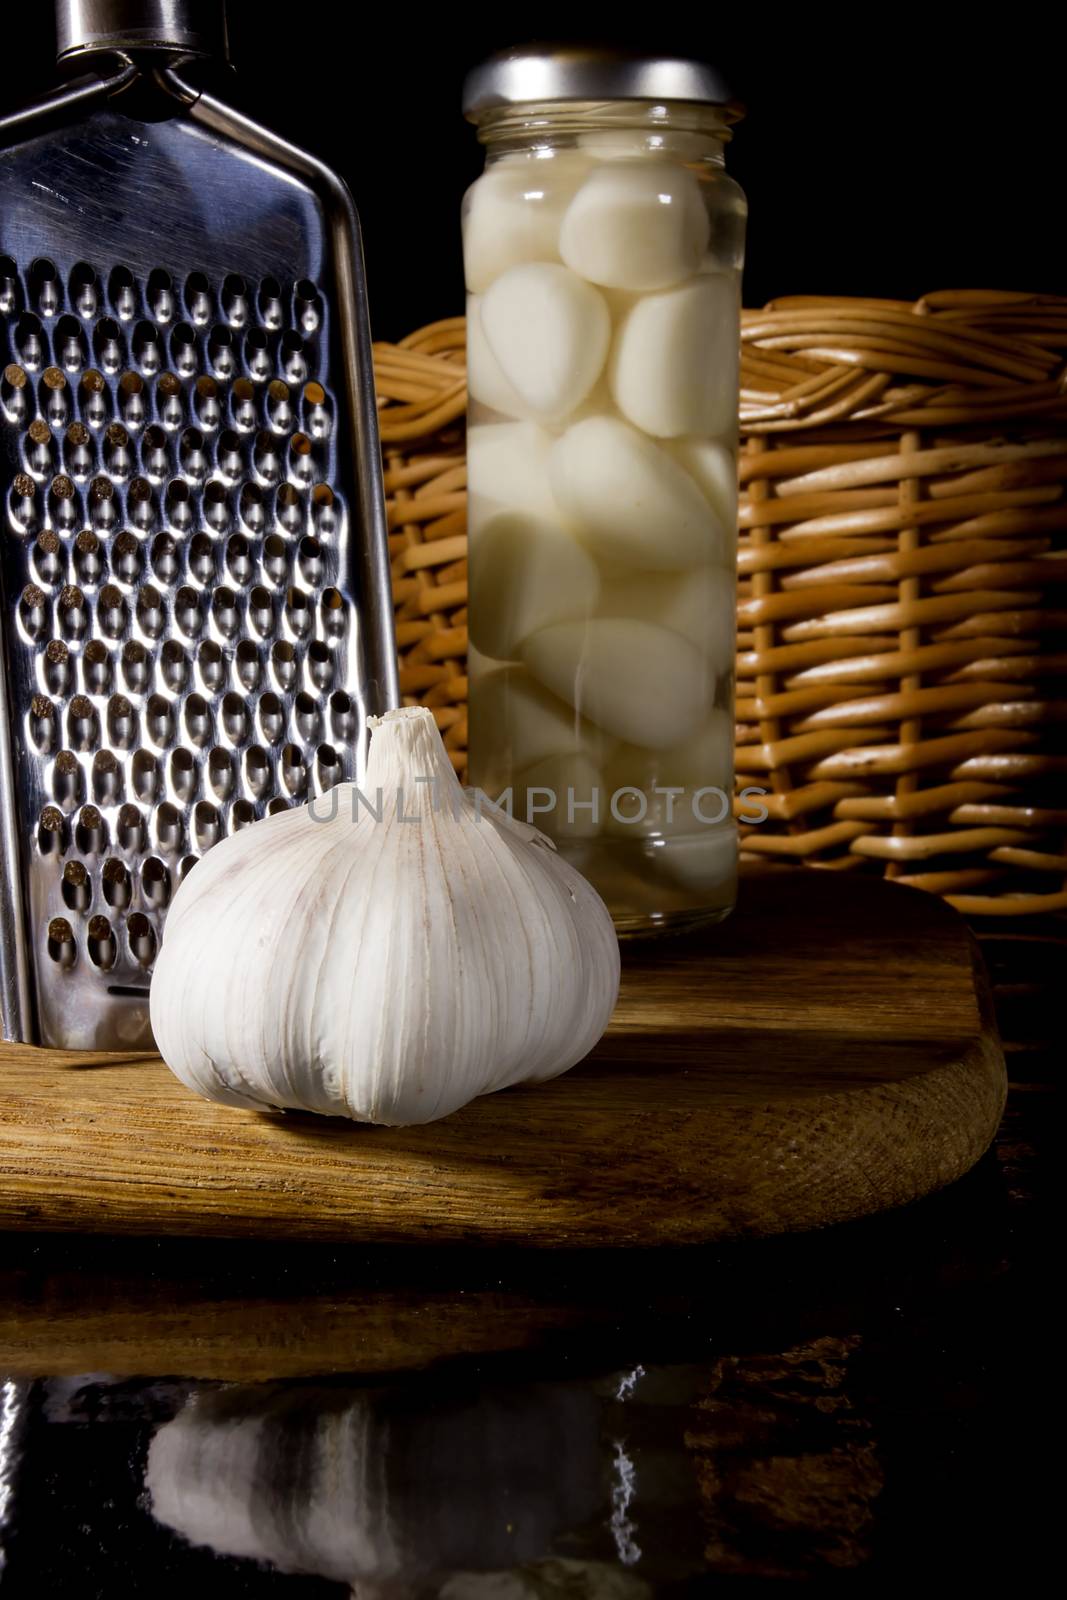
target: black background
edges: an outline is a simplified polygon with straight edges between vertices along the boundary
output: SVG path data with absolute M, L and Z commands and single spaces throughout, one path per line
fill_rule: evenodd
M 597 40 L 706 57 L 725 69 L 749 108 L 728 154 L 728 164 L 748 193 L 751 210 L 744 301 L 753 306 L 781 293 L 853 293 L 910 298 L 932 288 L 968 286 L 1067 292 L 1063 215 L 1067 199 L 1067 116 L 1062 33 L 1049 11 L 1015 7 L 967 11 L 807 8 L 795 17 L 772 8 L 703 8 L 699 18 L 663 4 L 658 25 L 643 7 L 642 27 L 621 24 L 621 6 L 423 7 L 232 0 L 228 9 L 235 70 L 227 92 L 238 105 L 330 160 L 347 178 L 362 213 L 375 335 L 395 339 L 422 323 L 463 309 L 458 203 L 480 168 L 481 148 L 458 108 L 464 72 L 493 50 L 530 36 Z M 8 1 L 0 19 L 0 105 L 13 105 L 54 81 L 52 6 L 44 0 L 17 7 Z

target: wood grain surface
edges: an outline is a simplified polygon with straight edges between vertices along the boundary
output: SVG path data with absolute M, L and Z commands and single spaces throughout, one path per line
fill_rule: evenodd
M 960 1177 L 989 1146 L 1003 1106 L 1006 1075 L 976 948 L 961 917 L 931 896 L 875 880 L 783 872 L 747 881 L 737 915 L 703 936 L 626 947 L 622 993 L 610 1031 L 585 1064 L 552 1084 L 488 1096 L 438 1124 L 409 1130 L 378 1129 L 305 1116 L 268 1116 L 216 1107 L 185 1090 L 156 1057 L 70 1054 L 14 1046 L 0 1047 L 0 1225 L 25 1229 L 387 1242 L 591 1246 L 681 1244 L 818 1227 L 904 1204 Z

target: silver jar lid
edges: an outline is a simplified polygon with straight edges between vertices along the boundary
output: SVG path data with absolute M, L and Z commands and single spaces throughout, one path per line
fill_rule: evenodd
M 721 74 L 709 64 L 680 58 L 644 56 L 621 51 L 582 46 L 533 44 L 499 51 L 469 73 L 463 85 L 463 111 L 468 120 L 478 123 L 487 112 L 509 105 L 563 101 L 608 101 L 627 100 L 700 103 L 722 107 L 736 119 L 742 112 Z

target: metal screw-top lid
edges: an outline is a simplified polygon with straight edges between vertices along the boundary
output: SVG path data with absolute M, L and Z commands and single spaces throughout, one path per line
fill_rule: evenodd
M 681 58 L 652 56 L 587 46 L 532 44 L 499 51 L 470 72 L 463 83 L 463 113 L 470 121 L 479 122 L 488 112 L 510 105 L 564 101 L 605 101 L 628 100 L 699 103 L 722 107 L 733 121 L 742 112 L 720 72 L 709 64 Z
M 228 57 L 225 0 L 56 0 L 57 57 L 61 62 L 112 51 L 138 52 L 151 51 L 180 55 Z

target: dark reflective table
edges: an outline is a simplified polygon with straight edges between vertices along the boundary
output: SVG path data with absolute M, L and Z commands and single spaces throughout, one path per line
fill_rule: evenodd
M 152 1597 L 197 1593 L 263 1597 L 426 1596 L 481 1600 L 557 1595 L 632 1600 L 795 1579 L 862 1588 L 923 1578 L 1025 1580 L 1051 1552 L 1057 1522 L 1049 1447 L 1056 1398 L 1048 1201 L 1054 1134 L 1047 1086 L 1017 1082 L 997 1147 L 960 1185 L 904 1212 L 818 1235 L 703 1251 L 633 1255 L 468 1255 L 7 1236 L 0 1278 L 0 1532 L 3 1596 Z

